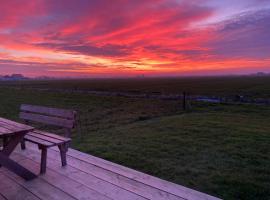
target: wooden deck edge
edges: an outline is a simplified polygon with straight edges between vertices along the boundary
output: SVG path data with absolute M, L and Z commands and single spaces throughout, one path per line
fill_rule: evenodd
M 125 167 L 97 157 L 92 156 L 74 149 L 69 149 L 67 156 L 79 161 L 87 163 L 91 165 L 121 176 L 132 180 L 148 186 L 175 196 L 183 198 L 187 200 L 219 200 L 219 198 L 215 197 L 209 195 L 189 188 L 167 181 L 161 179 L 141 172 Z M 32 150 L 36 152 L 38 148 L 34 144 L 28 143 L 27 146 Z M 56 148 L 53 147 L 48 150 L 55 153 L 51 155 L 55 155 L 60 151 Z
M 81 199 L 98 200 L 96 199 L 105 200 L 112 200 L 112 199 L 106 196 L 91 188 L 87 187 L 81 183 L 75 180 L 73 180 L 66 176 L 57 172 L 56 170 L 50 169 L 44 175 L 40 175 L 39 178 L 43 181 L 52 186 L 63 192 L 69 196 L 75 199 Z M 16 152 L 12 157 L 12 158 L 25 167 L 36 173 L 39 173 L 39 163 L 26 156 Z
M 96 179 L 103 181 L 101 182 L 106 182 L 136 195 L 145 198 L 143 199 L 156 200 L 186 200 L 186 199 L 166 192 L 153 187 L 123 176 L 102 168 L 96 166 L 86 162 L 73 157 L 68 156 L 69 163 L 67 167 L 70 167 L 92 176 Z M 40 154 L 37 150 L 37 148 L 28 147 L 26 151 L 17 152 L 20 153 L 34 161 L 39 162 L 40 158 Z M 49 162 L 53 162 L 54 163 L 60 161 L 59 152 L 51 150 L 48 153 Z M 59 173 L 62 173 L 60 169 Z M 117 197 L 116 200 L 120 200 Z M 123 200 L 127 200 L 127 198 Z M 134 198 L 137 199 L 139 198 Z
M 49 157 L 48 164 L 48 170 L 49 174 L 47 175 L 50 175 L 51 171 L 58 174 L 62 176 L 64 176 L 71 180 L 81 184 L 85 186 L 91 190 L 95 191 L 108 197 L 115 200 L 125 200 L 130 199 L 143 200 L 147 200 L 147 198 L 145 198 L 135 193 L 120 187 L 104 180 L 98 178 L 73 166 L 71 166 L 61 167 L 60 163 L 55 162 L 55 161 L 59 161 L 51 158 L 50 159 Z M 40 156 L 38 152 L 30 148 L 25 151 L 21 152 L 15 151 L 12 157 L 17 160 L 19 156 L 22 160 L 27 160 L 33 162 L 34 165 L 39 165 Z M 38 168 L 34 171 L 38 172 Z
M 150 186 L 177 196 L 180 196 L 189 200 L 221 200 L 221 199 L 201 192 L 182 186 L 162 179 L 143 173 L 121 165 L 93 156 L 77 150 L 73 149 L 70 148 L 68 152 L 67 151 L 67 155 L 83 161 L 104 169 L 118 174 L 137 181 Z M 60 151 L 56 148 L 50 148 L 53 150 L 58 152 Z

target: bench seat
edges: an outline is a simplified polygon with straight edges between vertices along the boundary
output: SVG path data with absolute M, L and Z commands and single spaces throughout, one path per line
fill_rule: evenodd
M 26 141 L 28 141 L 36 144 L 41 145 L 48 147 L 56 146 L 61 145 L 67 143 L 68 143 L 72 140 L 69 138 L 63 137 L 55 134 L 43 131 L 37 130 L 34 131 L 29 133 L 24 137 L 25 142 Z
M 41 154 L 41 158 L 40 173 L 42 174 L 46 173 L 47 157 L 47 148 L 55 146 L 58 146 L 60 153 L 62 164 L 63 167 L 67 164 L 66 159 L 66 153 L 68 149 L 69 143 L 70 145 L 71 139 L 69 138 L 63 137 L 55 134 L 43 131 L 37 130 L 35 130 L 35 131 L 27 133 L 27 134 L 24 138 L 24 142 L 21 143 L 22 150 L 23 149 L 25 149 L 25 141 L 27 141 L 38 145 L 39 149 L 42 151 Z
M 24 149 L 26 148 L 25 141 L 33 143 L 38 145 L 38 146 L 41 151 L 41 158 L 40 173 L 43 174 L 46 172 L 47 153 L 47 149 L 54 146 L 58 146 L 60 153 L 62 164 L 63 167 L 67 164 L 66 159 L 66 153 L 68 150 L 69 145 L 71 141 L 70 137 L 71 131 L 75 126 L 76 115 L 76 111 L 56 108 L 51 108 L 49 107 L 32 105 L 22 104 L 20 108 L 20 113 L 19 117 L 27 124 L 31 122 L 39 123 L 43 125 L 55 126 L 65 130 L 65 137 L 52 133 L 44 131 L 39 130 L 35 130 L 27 134 L 26 135 L 21 143 L 21 148 Z

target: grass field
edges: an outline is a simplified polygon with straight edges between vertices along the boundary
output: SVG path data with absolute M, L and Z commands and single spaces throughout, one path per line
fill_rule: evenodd
M 142 99 L 118 97 L 104 97 L 85 94 L 76 94 L 56 92 L 40 91 L 29 89 L 19 83 L 20 89 L 8 88 L 5 84 L 0 87 L 0 116 L 18 120 L 19 104 L 26 103 L 79 110 L 83 136 L 82 140 L 74 135 L 72 146 L 77 149 L 165 179 L 182 185 L 226 199 L 238 199 L 249 200 L 257 199 L 266 200 L 270 198 L 270 107 L 251 105 L 230 105 L 197 103 L 193 102 L 191 112 L 182 112 L 181 102 L 173 100 L 168 101 L 162 100 Z M 223 93 L 230 94 L 236 91 L 248 91 L 253 95 L 269 97 L 270 95 L 268 82 L 259 81 L 258 85 L 243 84 L 241 79 L 239 84 L 227 82 Z M 204 86 L 195 83 L 194 89 L 200 87 L 201 94 L 210 89 L 212 93 L 222 93 L 222 88 L 210 82 Z M 138 86 L 132 82 L 130 90 L 137 90 L 148 87 L 147 91 L 156 91 L 159 87 L 153 86 L 152 90 L 149 84 Z M 66 82 L 58 82 L 55 87 L 65 86 L 70 88 L 71 81 Z M 93 88 L 83 80 L 81 88 Z M 46 87 L 53 87 L 56 81 L 50 82 L 46 81 Z M 40 87 L 40 82 L 32 82 L 30 87 Z M 164 90 L 171 85 L 176 85 L 181 83 L 163 85 Z M 232 84 L 235 88 L 227 88 L 228 84 Z M 182 89 L 174 88 L 174 92 Z M 104 90 L 107 83 L 103 83 Z M 79 82 L 75 83 L 80 87 Z M 210 85 L 215 86 L 209 89 Z
M 63 80 L 24 81 L 18 82 L 7 82 L 3 85 L 22 87 L 20 88 L 42 88 L 76 90 L 76 89 L 85 90 L 111 91 L 124 92 L 130 92 L 157 93 L 170 94 L 181 93 L 185 91 L 191 94 L 200 95 L 244 95 L 252 97 L 259 97 L 270 98 L 270 76 L 225 76 L 223 77 L 197 77 L 175 78 L 146 78 L 142 79 L 138 78 L 128 79 L 107 79 Z

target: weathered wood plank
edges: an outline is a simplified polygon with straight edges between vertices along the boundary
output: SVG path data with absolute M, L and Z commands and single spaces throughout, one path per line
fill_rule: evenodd
M 45 135 L 45 136 L 53 138 L 64 141 L 70 141 L 71 139 L 66 137 L 62 137 L 62 136 L 51 133 L 44 131 L 38 130 L 33 131 L 36 133 L 42 134 L 40 135 Z
M 0 127 L 6 129 L 7 129 L 14 132 L 14 131 L 23 130 L 23 128 L 15 126 L 11 124 L 9 124 L 5 122 L 0 121 Z
M 148 177 L 152 182 L 154 177 L 142 173 L 145 177 L 138 177 L 137 173 L 141 173 L 131 169 L 121 166 L 119 168 L 123 167 L 122 172 L 113 172 L 118 165 L 105 160 L 94 157 L 91 156 L 72 149 L 69 150 L 75 154 L 68 156 L 69 165 L 63 168 L 55 161 L 60 161 L 59 151 L 55 148 L 51 148 L 48 152 L 48 167 L 56 172 L 65 176 L 97 191 L 113 199 L 117 199 L 115 194 L 118 190 L 127 192 L 126 195 L 130 194 L 137 195 L 138 199 L 153 199 L 157 200 L 162 199 L 182 199 L 208 200 L 219 199 L 199 192 L 192 190 L 191 191 L 196 193 L 186 192 L 182 190 L 177 191 L 178 188 L 172 188 L 172 192 L 179 192 L 179 195 L 186 196 L 183 198 L 166 191 L 162 189 L 158 189 L 156 183 L 151 187 L 152 183 L 146 182 Z M 35 147 L 31 144 L 27 150 L 19 153 L 38 163 L 40 159 L 40 155 Z M 162 179 L 158 186 L 165 187 L 165 189 L 170 189 L 171 184 L 175 185 L 178 187 L 183 187 L 169 182 L 169 184 L 162 186 L 163 182 Z M 91 159 L 91 163 L 88 159 L 88 155 Z M 102 162 L 105 166 L 100 166 Z M 108 167 L 108 166 L 115 165 L 114 167 Z M 142 183 L 140 179 L 145 182 L 147 183 Z M 83 158 L 79 156 L 83 154 Z M 191 190 L 189 189 L 184 187 L 184 189 Z M 123 197 L 121 200 L 126 200 Z M 125 198 L 129 199 L 133 198 Z
M 27 134 L 24 138 L 26 142 L 27 141 L 31 141 L 33 143 L 38 144 L 49 147 L 54 146 L 55 144 L 51 142 L 40 139 Z
M 111 199 L 98 192 L 88 188 L 78 182 L 58 173 L 54 170 L 48 169 L 46 174 L 39 177 L 42 179 L 60 189 L 71 196 L 76 199 L 95 200 L 109 200 Z M 11 157 L 22 165 L 32 170 L 33 171 L 38 172 L 39 170 L 39 164 L 34 161 L 27 158 L 21 159 L 22 155 L 17 154 Z
M 17 183 L 2 173 L 0 171 L 0 193 L 3 197 L 2 199 L 15 200 L 22 200 L 20 199 L 27 200 L 39 200 L 40 198 L 28 191 L 28 190 Z M 0 200 L 1 200 L 1 196 L 0 194 Z
M 94 165 L 75 158 L 70 156 L 68 158 L 68 165 L 81 170 L 98 178 L 116 185 L 124 189 L 134 193 L 140 196 L 144 197 L 148 199 L 159 200 L 183 200 L 184 198 L 163 191 L 148 185 L 142 183 L 138 181 L 115 173 L 110 171 L 103 168 L 98 167 Z M 48 150 L 48 158 L 60 160 L 59 154 L 58 151 L 50 150 Z
M 134 193 L 126 190 L 120 187 L 103 180 L 100 179 L 92 175 L 82 171 L 81 170 L 68 165 L 64 168 L 57 164 L 56 160 L 50 159 L 48 159 L 48 168 L 53 170 L 67 177 L 80 183 L 89 188 L 99 192 L 100 193 L 112 199 L 117 200 L 145 200 L 147 199 Z M 40 159 L 40 155 L 36 150 L 29 148 L 25 151 L 19 151 L 14 154 L 19 154 L 24 156 L 38 163 Z
M 43 123 L 56 126 L 68 128 L 73 128 L 74 126 L 74 121 L 72 120 L 67 119 L 63 119 L 58 117 L 47 116 L 39 114 L 28 113 L 24 112 L 20 112 L 20 115 L 19 115 L 21 119 L 28 120 L 36 122 Z
M 12 125 L 12 126 L 20 128 L 24 130 L 32 129 L 34 128 L 28 125 L 23 124 L 13 121 L 3 118 L 0 117 L 0 122 L 10 125 Z
M 12 132 L 12 134 L 22 131 L 28 130 L 32 130 L 33 129 L 31 126 L 31 128 L 28 126 L 23 126 L 23 125 L 19 127 L 15 125 L 6 123 L 1 121 L 0 122 L 0 127 L 4 129 L 6 129 L 10 131 L 10 135 Z
M 13 131 L 4 127 L 0 126 L 0 134 L 1 136 L 11 134 Z
M 70 150 L 67 154 L 72 157 L 82 160 L 86 162 L 97 166 L 113 172 L 131 179 L 133 179 L 142 183 L 156 188 L 169 193 L 188 199 L 197 199 L 218 200 L 219 198 L 214 197 L 185 187 L 180 185 L 175 184 L 171 182 L 166 181 L 153 176 L 148 175 L 144 173 L 119 165 L 115 163 L 110 162 L 100 158 L 95 157 L 73 149 L 70 149 Z M 51 149 L 58 152 L 58 149 L 54 148 Z
M 19 127 L 15 125 L 11 124 L 1 121 L 0 122 L 0 134 L 3 135 L 12 135 L 17 133 L 20 132 L 31 129 L 32 129 L 34 128 L 30 128 L 29 126 L 23 126 Z
M 39 134 L 41 133 L 34 131 L 36 132 L 30 132 L 26 135 L 41 139 L 42 140 L 47 141 L 51 143 L 53 143 L 57 145 L 58 144 L 60 144 L 71 141 L 72 140 L 68 138 L 60 139 L 51 137 L 44 134 Z
M 1 168 L 3 174 L 7 176 L 18 184 L 25 188 L 32 193 L 37 196 L 41 199 L 56 200 L 64 200 L 62 199 L 69 200 L 75 200 L 75 198 L 74 198 L 68 194 L 57 188 L 45 181 L 39 178 L 37 178 L 31 181 L 25 181 L 20 177 L 9 171 L 3 168 Z
M 74 119 L 75 119 L 76 112 L 72 110 L 63 109 L 47 107 L 43 106 L 39 106 L 33 105 L 22 104 L 20 108 L 20 110 L 27 112 L 30 112 L 42 114 L 56 116 L 61 118 Z

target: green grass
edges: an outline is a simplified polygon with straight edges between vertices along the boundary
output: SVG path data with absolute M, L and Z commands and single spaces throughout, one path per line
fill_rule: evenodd
M 226 199 L 237 199 L 250 200 L 256 199 L 265 200 L 270 198 L 270 107 L 263 106 L 245 105 L 240 106 L 203 104 L 194 103 L 192 112 L 184 113 L 181 109 L 181 104 L 176 101 L 169 101 L 125 98 L 121 97 L 101 97 L 82 94 L 75 94 L 47 92 L 1 88 L 0 86 L 0 116 L 18 120 L 19 104 L 26 103 L 76 109 L 80 112 L 83 136 L 82 140 L 74 136 L 72 146 L 77 149 L 165 179 L 182 185 Z

